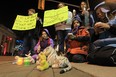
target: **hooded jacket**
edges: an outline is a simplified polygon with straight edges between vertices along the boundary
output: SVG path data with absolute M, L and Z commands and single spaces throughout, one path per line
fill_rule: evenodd
M 87 28 L 86 30 L 83 26 L 78 26 L 74 28 L 73 28 L 71 32 L 73 35 L 74 36 L 70 37 L 67 36 L 66 40 L 69 45 L 68 52 L 70 52 L 72 54 L 82 54 L 87 55 L 88 51 L 88 43 L 90 40 L 90 35 L 88 31 L 87 32 Z M 73 20 L 78 20 L 80 23 L 81 25 L 81 19 L 78 17 L 77 17 Z
M 84 28 L 82 27 L 79 27 L 78 29 L 74 29 L 77 30 L 77 31 L 75 35 L 77 37 L 75 37 L 69 41 L 68 42 L 70 46 L 68 50 L 68 52 L 70 52 L 72 54 L 83 54 L 87 55 L 89 47 L 88 49 L 88 43 L 90 39 L 90 35 L 88 31 Z
M 50 35 L 48 30 L 47 29 L 43 29 L 43 31 L 45 31 L 47 33 L 48 37 L 47 39 L 42 39 L 40 40 L 39 38 L 39 40 L 35 47 L 34 46 L 34 51 L 38 51 L 37 50 L 39 46 L 41 47 L 40 50 L 41 51 L 42 51 L 47 47 L 51 45 L 53 47 L 54 47 L 54 43 L 53 40 Z

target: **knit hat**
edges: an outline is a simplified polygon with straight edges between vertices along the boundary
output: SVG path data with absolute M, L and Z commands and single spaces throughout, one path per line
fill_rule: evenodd
M 82 21 L 80 17 L 78 16 L 80 15 L 76 15 L 73 20 L 73 21 L 78 20 L 81 24 Z
M 82 23 L 81 17 L 80 19 L 79 15 L 76 15 L 73 20 L 73 25 L 75 20 L 76 21 L 77 20 L 80 24 L 80 26 L 84 25 Z
M 107 6 L 105 1 L 101 2 L 94 7 L 94 10 L 96 10 L 100 7 L 102 8 L 100 8 L 102 12 L 106 13 L 110 11 L 110 8 Z
M 45 31 L 49 37 L 51 37 L 49 33 L 48 29 L 44 29 L 41 31 Z

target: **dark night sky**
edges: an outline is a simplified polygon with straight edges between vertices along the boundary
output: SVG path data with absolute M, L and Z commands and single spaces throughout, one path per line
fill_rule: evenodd
M 44 11 L 40 10 L 37 8 L 38 4 L 38 0 L 1 0 L 0 3 L 0 24 L 2 24 L 7 27 L 11 29 L 13 25 L 15 19 L 17 15 L 27 15 L 27 10 L 31 8 L 33 8 L 37 11 L 35 12 L 38 12 L 38 16 L 42 18 L 43 18 L 43 15 Z M 46 1 L 45 4 L 45 10 L 48 10 L 56 8 L 56 7 L 58 3 Z M 68 3 L 76 5 L 80 6 L 79 5 L 82 0 L 56 0 L 54 1 L 59 1 Z M 71 12 L 73 8 L 77 9 L 77 8 L 69 6 L 69 9 Z M 90 0 L 90 4 L 92 1 L 94 0 Z M 48 28 L 51 29 L 55 29 L 51 27 L 52 28 Z M 96 0 L 95 0 L 93 1 L 98 1 Z M 90 7 L 92 5 L 91 3 Z M 53 31 L 55 30 L 51 30 Z

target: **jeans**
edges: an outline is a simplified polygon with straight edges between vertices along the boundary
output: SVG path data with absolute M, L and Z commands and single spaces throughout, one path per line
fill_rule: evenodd
M 31 37 L 27 36 L 25 37 L 24 37 L 23 50 L 23 54 L 28 54 L 30 50 L 32 55 L 36 52 L 34 52 L 34 48 L 37 42 L 36 38 L 35 40 L 31 35 Z
M 64 46 L 65 38 L 70 31 L 71 30 L 58 30 L 57 32 L 58 38 L 59 50 L 59 51 L 64 53 Z M 66 44 L 66 46 L 67 46 L 67 45 Z
M 91 49 L 90 47 L 90 52 L 93 52 L 95 49 L 106 46 L 106 45 L 115 44 L 116 44 L 116 38 L 108 38 L 104 39 L 101 39 L 97 40 L 90 45 Z

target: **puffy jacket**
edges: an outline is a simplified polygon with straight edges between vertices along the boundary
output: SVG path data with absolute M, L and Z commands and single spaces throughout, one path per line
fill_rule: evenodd
M 78 28 L 74 38 L 69 39 L 68 42 L 68 43 L 70 47 L 68 48 L 68 52 L 70 52 L 72 54 L 85 54 L 86 55 L 88 51 L 89 47 L 90 35 L 88 31 L 86 31 L 88 30 L 83 27 L 79 27 L 79 30 Z

